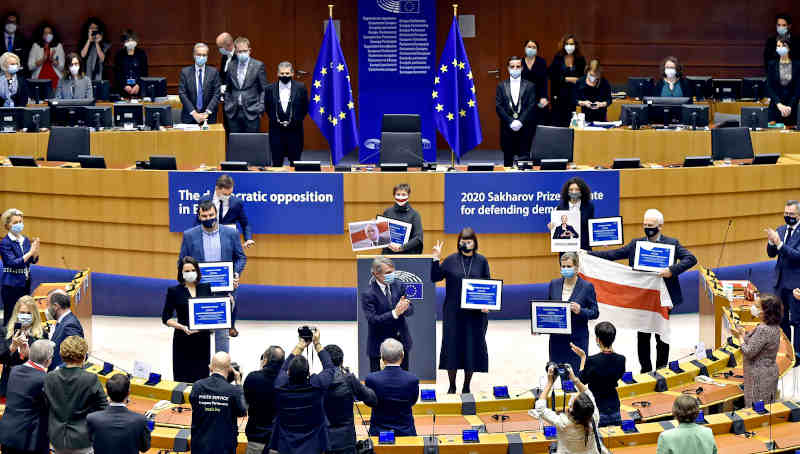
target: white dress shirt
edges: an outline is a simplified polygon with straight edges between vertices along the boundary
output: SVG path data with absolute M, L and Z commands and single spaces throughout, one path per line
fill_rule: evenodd
M 220 199 L 215 193 L 213 200 L 215 207 L 219 208 L 219 204 L 221 200 L 222 202 L 222 217 L 223 219 L 226 215 L 229 209 L 230 203 L 230 197 L 226 200 L 224 200 Z
M 517 78 L 510 78 L 510 89 L 513 102 L 516 104 L 519 102 L 519 97 L 521 82 L 521 77 Z
M 579 198 L 577 202 L 568 201 L 569 206 L 569 211 L 580 211 L 581 204 L 581 200 Z
M 291 83 L 285 84 L 279 81 L 279 97 L 282 109 L 285 113 L 288 108 L 288 104 L 290 99 L 291 93 Z
M 384 295 L 390 300 L 390 304 L 391 304 L 391 300 L 390 296 L 388 292 L 389 290 L 389 286 L 383 283 L 382 283 L 376 279 L 376 282 Z M 400 317 L 399 316 L 394 309 L 391 312 L 394 319 L 398 319 Z

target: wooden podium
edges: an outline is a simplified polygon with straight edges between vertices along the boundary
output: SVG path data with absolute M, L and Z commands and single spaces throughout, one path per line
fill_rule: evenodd
M 698 291 L 699 309 L 700 339 L 708 348 L 719 348 L 725 344 L 730 333 L 726 328 L 727 320 L 724 316 L 725 309 L 729 308 L 735 316 L 736 322 L 751 323 L 756 323 L 760 320 L 752 316 L 750 312 L 750 306 L 755 302 L 745 299 L 730 299 L 726 294 L 723 283 L 715 275 L 711 270 L 700 267 L 699 272 L 699 287 Z M 743 281 L 724 281 L 729 283 Z
M 71 304 L 71 310 L 79 320 L 82 326 L 84 333 L 84 337 L 87 342 L 90 351 L 92 351 L 92 296 L 91 273 L 90 268 L 77 273 L 71 282 L 47 283 L 41 283 L 32 293 L 40 312 L 41 320 L 46 320 L 45 312 L 48 305 L 47 298 L 47 294 L 54 289 L 63 289 L 69 295 Z M 49 321 L 51 334 L 56 321 Z

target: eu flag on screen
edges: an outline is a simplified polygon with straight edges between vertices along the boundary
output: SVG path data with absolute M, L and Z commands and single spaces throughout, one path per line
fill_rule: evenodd
M 470 66 L 458 25 L 457 17 L 455 16 L 441 57 L 439 66 L 436 70 L 432 94 L 434 119 L 438 130 L 444 137 L 458 158 L 468 151 L 473 149 L 482 142 L 482 135 L 476 97 L 476 90 Z
M 314 70 L 311 90 L 310 115 L 313 120 L 318 126 L 331 147 L 331 155 L 333 164 L 337 164 L 343 156 L 355 148 L 359 143 L 354 101 L 350 81 L 349 71 L 344 58 L 332 19 L 329 19 L 322 44 Z

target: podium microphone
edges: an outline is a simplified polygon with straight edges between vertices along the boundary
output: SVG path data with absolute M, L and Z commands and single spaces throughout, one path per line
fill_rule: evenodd
M 718 274 L 725 247 L 727 242 L 728 235 L 732 225 L 733 219 L 734 218 L 730 218 L 724 234 L 723 240 L 719 256 L 717 261 L 715 274 Z
M 424 437 L 424 447 L 423 454 L 433 454 L 438 453 L 438 440 L 435 434 L 436 414 L 432 409 L 426 412 L 432 416 L 432 432 L 430 436 Z

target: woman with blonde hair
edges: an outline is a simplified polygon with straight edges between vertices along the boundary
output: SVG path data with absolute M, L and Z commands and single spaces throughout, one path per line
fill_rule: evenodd
M 0 217 L 0 223 L 8 232 L 0 241 L 0 258 L 3 264 L 3 273 L 0 282 L 0 295 L 3 301 L 3 315 L 4 325 L 10 319 L 14 306 L 21 296 L 30 295 L 31 285 L 30 266 L 38 262 L 39 256 L 39 239 L 35 238 L 32 240 L 23 235 L 24 225 L 22 211 L 15 208 L 9 208 Z
M 33 297 L 25 294 L 17 301 L 9 320 L 4 329 L 3 343 L 0 347 L 0 363 L 3 367 L 0 376 L 0 397 L 5 397 L 10 373 L 12 367 L 24 363 L 28 359 L 30 345 L 37 340 L 49 338 L 41 319 L 37 305 Z

